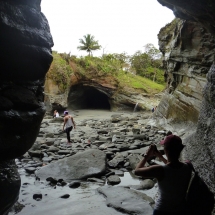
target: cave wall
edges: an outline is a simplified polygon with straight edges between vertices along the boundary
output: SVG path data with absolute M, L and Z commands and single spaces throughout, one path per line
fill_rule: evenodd
M 151 108 L 155 106 L 159 103 L 161 95 L 160 94 L 152 95 L 151 96 L 143 91 L 137 89 L 125 87 L 124 88 L 120 86 L 114 76 L 104 76 L 100 77 L 96 75 L 91 77 L 90 79 L 76 72 L 71 75 L 71 81 L 69 86 L 65 93 L 58 93 L 58 87 L 51 78 L 46 77 L 45 88 L 45 102 L 47 110 L 51 111 L 54 109 L 67 109 L 65 108 L 77 109 L 88 108 L 86 107 L 97 109 L 108 109 L 112 111 L 133 111 L 137 104 L 137 111 L 151 111 Z M 95 102 L 91 105 L 87 105 L 92 102 L 88 100 L 88 95 L 92 98 L 90 99 Z M 88 89 L 92 92 L 88 94 Z M 97 99 L 101 99 L 102 100 L 97 102 Z M 102 106 L 101 103 L 106 103 Z M 92 95 L 95 93 L 95 96 Z
M 17 199 L 18 197 L 20 185 L 20 178 L 13 159 L 18 157 L 25 153 L 33 144 L 39 132 L 41 122 L 45 113 L 44 98 L 44 81 L 45 75 L 52 61 L 51 47 L 54 46 L 47 19 L 41 12 L 40 5 L 41 0 L 0 0 L 0 7 L 1 14 L 0 19 L 0 73 L 1 77 L 0 84 L 0 176 L 0 214 L 7 214 L 7 212 Z
M 65 90 L 65 92 L 61 92 L 57 84 L 51 79 L 46 77 L 45 83 L 44 94 L 44 101 L 46 108 L 47 112 L 51 113 L 52 114 L 54 110 L 59 110 L 57 111 L 65 110 L 68 105 L 67 101 L 68 97 L 69 90 Z
M 215 40 L 212 34 L 207 31 L 201 24 L 191 21 L 176 19 L 162 29 L 161 29 L 158 35 L 159 41 L 159 45 L 164 57 L 164 62 L 165 76 L 167 84 L 166 92 L 161 101 L 155 114 L 156 117 L 163 117 L 172 123 L 178 123 L 188 121 L 196 124 L 198 120 L 200 110 L 203 97 L 202 91 L 206 83 L 206 76 L 211 65 L 213 63 L 214 55 Z
M 214 39 L 215 31 L 215 2 L 210 0 L 157 0 L 163 5 L 173 10 L 174 14 L 178 17 L 182 19 L 177 25 L 171 36 L 167 35 L 166 40 L 163 33 L 159 35 L 160 47 L 165 56 L 166 76 L 168 83 L 167 89 L 164 97 L 158 107 L 157 117 L 163 116 L 168 121 L 173 116 L 173 121 L 192 120 L 194 124 L 197 120 L 196 129 L 188 137 L 182 136 L 186 145 L 184 155 L 185 159 L 189 159 L 193 162 L 194 166 L 213 192 L 215 193 L 215 146 L 214 117 L 215 113 L 214 109 L 215 81 L 215 68 L 213 64 L 215 51 Z M 188 113 L 192 113 L 193 108 L 196 112 L 191 120 Z M 191 127 L 185 127 L 185 132 L 189 133 Z M 174 37 L 175 34 L 179 36 Z

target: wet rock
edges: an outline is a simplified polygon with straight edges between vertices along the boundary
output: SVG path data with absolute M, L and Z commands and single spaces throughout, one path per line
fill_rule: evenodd
M 115 172 L 112 171 L 108 173 L 104 176 L 108 177 L 112 175 L 115 175 Z
M 50 157 L 44 157 L 43 156 L 42 161 L 46 163 L 47 162 L 51 162 L 52 160 L 52 158 Z
M 97 178 L 88 178 L 87 181 L 92 182 L 101 183 L 105 183 L 105 181 Z
M 99 134 L 108 134 L 108 130 L 101 130 L 103 129 L 99 130 L 96 132 Z
M 115 114 L 111 116 L 111 121 L 112 123 L 116 123 L 120 121 L 121 121 L 121 115 L 119 115 Z
M 70 151 L 68 150 L 59 150 L 58 153 L 60 155 L 65 155 L 70 154 Z
M 21 180 L 15 163 L 14 160 L 9 160 L 11 161 L 1 161 L 0 164 L 0 198 L 1 202 L 0 207 L 0 214 L 3 214 L 7 212 L 8 210 L 18 199 L 21 184 Z
M 30 156 L 35 157 L 39 157 L 39 158 L 43 156 L 41 155 L 43 155 L 41 150 L 37 150 L 33 151 L 34 150 L 29 150 L 28 152 Z
M 141 184 L 142 189 L 150 189 L 154 187 L 155 183 L 153 180 L 149 179 L 144 179 L 146 180 L 141 181 L 140 186 Z
M 142 158 L 143 157 L 137 154 L 132 155 L 132 154 L 128 156 L 129 162 L 130 165 L 132 169 L 135 169 L 137 164 L 139 163 Z
M 40 193 L 36 193 L 34 194 L 33 195 L 33 199 L 38 201 L 39 200 L 43 199 L 42 198 L 42 194 Z
M 71 182 L 68 186 L 71 188 L 77 188 L 82 184 L 79 182 Z
M 111 171 L 115 173 L 115 175 L 121 176 L 122 178 L 124 176 L 124 172 L 120 170 L 118 170 L 112 169 Z
M 45 133 L 43 137 L 46 138 L 54 138 L 54 134 L 52 133 Z
M 25 170 L 26 172 L 31 174 L 35 172 L 36 168 L 34 167 L 29 167 L 25 168 Z
M 46 138 L 45 143 L 46 144 L 49 146 L 53 145 L 55 141 L 55 138 Z
M 64 181 L 62 181 L 61 184 L 61 186 L 64 186 L 68 184 Z
M 12 101 L 2 96 L 0 96 L 0 110 L 7 110 L 5 111 L 12 109 L 12 108 L 14 105 Z
M 124 157 L 122 155 L 118 154 L 118 155 L 114 157 L 111 161 L 108 162 L 108 165 L 111 167 L 116 167 L 121 164 L 123 165 L 124 163 Z
M 125 151 L 129 149 L 130 147 L 128 144 L 124 143 L 120 144 L 115 144 L 116 147 L 121 151 Z
M 47 150 L 47 152 L 58 152 L 60 150 L 58 148 L 54 146 L 50 146 Z
M 99 140 L 100 141 L 96 141 L 92 142 L 92 144 L 98 146 L 99 147 L 105 143 L 107 141 L 103 141 Z M 88 144 L 89 144 L 88 140 L 87 143 Z M 90 141 L 90 143 L 91 143 L 91 142 Z
M 131 163 L 127 162 L 124 164 L 124 167 L 128 167 L 130 164 Z
M 152 215 L 153 211 L 153 209 L 151 205 L 154 204 L 154 200 L 146 195 L 146 194 L 133 190 L 127 188 L 119 187 L 101 187 L 97 189 L 99 193 L 103 194 L 106 198 L 106 203 L 108 207 L 112 207 L 119 211 L 120 211 L 127 214 L 143 215 Z
M 54 184 L 57 184 L 58 180 L 55 178 L 50 177 L 46 178 L 46 181 L 48 181 Z
M 113 185 L 119 184 L 121 181 L 120 177 L 116 175 L 112 175 L 108 177 L 107 180 L 108 184 Z
M 106 157 L 105 153 L 104 153 L 99 150 L 90 149 L 83 152 L 78 153 L 70 157 L 59 160 L 44 167 L 43 167 L 38 171 L 36 173 L 37 176 L 42 179 L 46 179 L 47 177 L 51 177 L 59 179 L 59 178 L 63 178 L 66 182 L 77 179 L 82 179 L 94 176 L 95 175 L 102 174 L 105 172 L 106 166 Z
M 65 194 L 59 197 L 62 198 L 66 199 L 70 197 L 70 195 L 69 194 Z

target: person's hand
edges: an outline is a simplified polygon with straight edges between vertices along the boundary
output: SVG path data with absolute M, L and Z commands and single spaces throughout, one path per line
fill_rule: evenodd
M 163 155 L 157 150 L 157 149 L 156 145 L 154 145 L 154 156 L 159 157 Z
M 148 157 L 150 157 L 154 156 L 154 146 L 156 145 L 151 145 L 146 152 L 146 154 L 144 154 Z

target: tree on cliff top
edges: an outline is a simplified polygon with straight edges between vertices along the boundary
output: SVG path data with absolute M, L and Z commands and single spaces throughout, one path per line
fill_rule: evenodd
M 89 56 L 92 56 L 92 51 L 98 50 L 102 48 L 101 47 L 98 43 L 98 41 L 97 41 L 93 38 L 95 37 L 89 34 L 88 34 L 83 36 L 85 38 L 83 39 L 79 39 L 79 42 L 83 45 L 76 47 L 80 50 L 84 50 L 88 52 Z

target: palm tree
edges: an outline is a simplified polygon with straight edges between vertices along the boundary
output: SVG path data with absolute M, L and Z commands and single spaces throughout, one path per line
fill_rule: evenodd
M 101 49 L 101 47 L 98 43 L 98 41 L 94 40 L 94 36 L 93 36 L 89 34 L 85 35 L 84 34 L 84 39 L 79 39 L 79 42 L 83 45 L 76 47 L 80 50 L 86 50 L 88 52 L 89 56 L 92 55 L 92 51 Z

